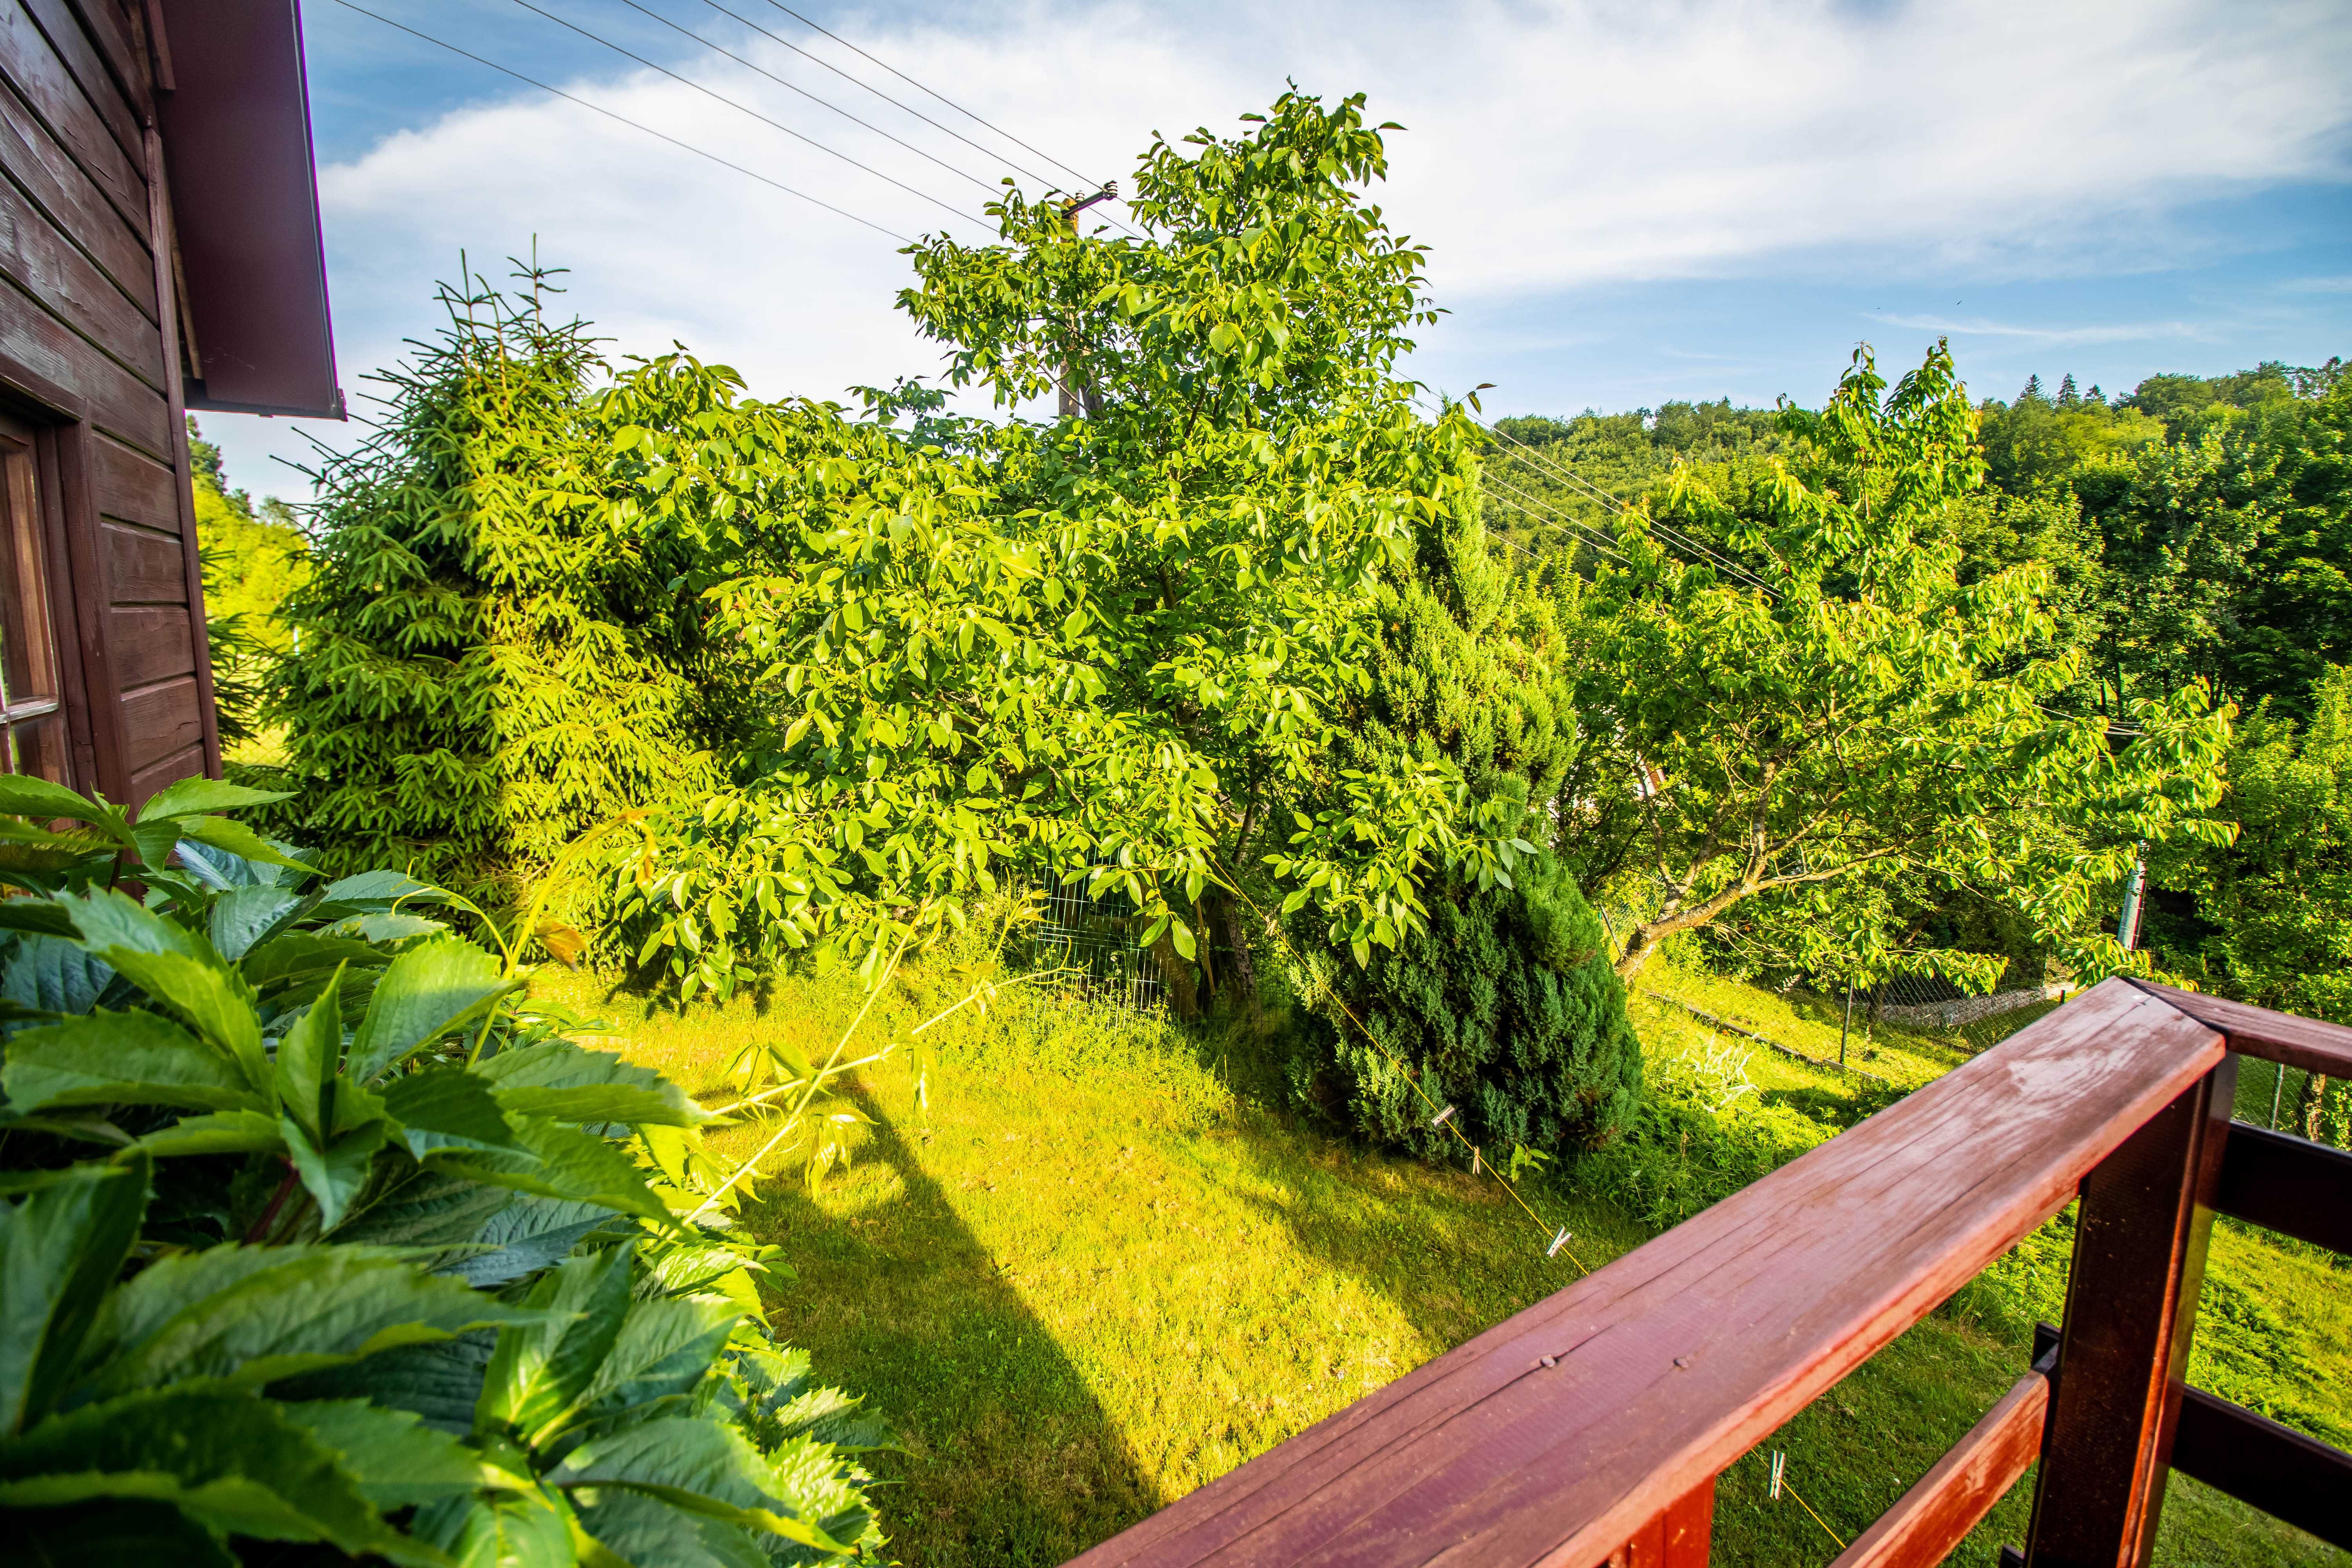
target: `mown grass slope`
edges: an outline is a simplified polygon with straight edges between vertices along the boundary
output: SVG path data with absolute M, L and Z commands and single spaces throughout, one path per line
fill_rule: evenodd
M 880 1458 L 893 1552 L 916 1568 L 1055 1563 L 1575 1278 L 1575 1265 L 1542 1255 L 1550 1225 L 1568 1223 L 1580 1262 L 1595 1268 L 1645 1238 L 1622 1208 L 1555 1187 L 1528 1188 L 1535 1220 L 1489 1181 L 1382 1156 L 1294 1121 L 1256 1095 L 1247 1040 L 1012 991 L 985 1019 L 969 1012 L 931 1033 L 946 1039 L 866 1073 L 856 1100 L 875 1122 L 846 1171 L 768 1185 L 745 1214 L 755 1233 L 785 1247 L 796 1275 L 775 1290 L 773 1321 L 831 1379 L 865 1394 L 897 1428 L 904 1451 Z M 2018 1374 L 2028 1308 L 2063 1288 L 2049 1245 L 1918 1326 L 1727 1473 L 1718 1488 L 1717 1563 L 1823 1563 L 1946 1449 Z M 2323 1430 L 2350 1418 L 2345 1275 L 2336 1261 L 2233 1231 L 2216 1241 L 2205 1327 L 2226 1300 L 2237 1398 L 2267 1388 L 2279 1413 Z M 597 988 L 562 982 L 567 1001 L 604 1010 L 634 1055 L 720 1099 L 719 1068 L 744 1044 L 782 1038 L 820 1058 L 856 1007 L 847 989 L 782 980 L 767 997 L 679 1015 Z M 2181 1564 L 2339 1564 L 2350 1560 L 2190 1483 L 2176 1482 L 2160 1562 Z M 1811 1053 L 1821 1009 L 1725 982 L 1659 973 L 1651 984 L 1724 1018 Z M 1738 1041 L 1756 1094 L 1828 1119 L 1869 1087 Z M 1674 1005 L 1639 998 L 1634 1016 L 1652 1054 L 1725 1054 L 1727 1039 Z M 876 1008 L 860 1037 L 878 1042 L 959 994 L 944 973 L 911 974 Z M 1922 1082 L 1961 1058 L 1948 1046 L 1877 1032 L 1867 1047 L 1899 1082 Z M 1987 1564 L 2024 1528 L 2022 1488 L 1954 1561 Z M 1765 1454 L 1785 1447 L 1794 1489 L 1826 1522 L 1764 1495 Z M 717 1135 L 716 1147 L 741 1157 L 761 1136 L 747 1125 Z

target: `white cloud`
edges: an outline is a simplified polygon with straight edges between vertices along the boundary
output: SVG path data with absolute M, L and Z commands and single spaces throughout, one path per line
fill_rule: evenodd
M 1094 176 L 1122 175 L 1154 129 L 1226 128 L 1292 78 L 1327 97 L 1363 88 L 1377 116 L 1406 122 L 1382 202 L 1397 226 L 1433 245 L 1436 291 L 1492 321 L 1496 306 L 1597 284 L 1769 268 L 1964 265 L 2014 275 L 2071 268 L 2183 204 L 2286 181 L 2347 178 L 2352 33 L 2333 0 L 2141 0 L 2130 6 L 2042 0 L 1865 6 L 1829 0 L 1346 5 L 1150 5 L 1110 3 L 933 8 L 916 20 L 855 16 L 831 25 L 851 39 Z M 892 241 L 580 108 L 516 84 L 511 97 L 416 126 L 320 174 L 345 386 L 423 326 L 429 279 L 453 271 L 460 247 L 487 272 L 538 237 L 541 256 L 572 268 L 573 299 L 624 351 L 657 352 L 674 339 L 740 367 L 761 395 L 819 395 L 936 367 L 890 304 L 908 274 Z M 903 234 L 943 222 L 946 215 L 667 79 L 633 68 L 563 85 L 607 109 L 727 156 Z M 957 205 L 976 209 L 982 192 L 705 52 L 664 62 Z M 1003 170 L 761 38 L 729 47 L 992 180 Z M 216 417 L 240 479 L 283 492 L 252 459 L 290 447 L 284 429 Z M 2088 342 L 2160 329 L 2088 327 L 2045 339 Z M 596 7 L 554 0 L 568 15 L 597 26 Z M 914 91 L 841 56 L 899 97 Z M 934 102 L 932 115 L 982 134 Z
M 1889 324 L 1958 337 L 1993 337 L 2022 340 L 2056 346 L 2198 338 L 2206 334 L 2194 323 L 2177 321 L 2131 323 L 2053 328 L 2009 324 L 1982 320 L 1957 321 L 1934 316 L 1881 315 L 1871 319 Z

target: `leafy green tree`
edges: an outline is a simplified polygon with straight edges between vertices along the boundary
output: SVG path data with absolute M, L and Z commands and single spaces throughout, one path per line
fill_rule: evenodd
M 1782 414 L 1795 453 L 1747 489 L 1738 509 L 1706 485 L 1685 477 L 1657 512 L 1721 531 L 1758 562 L 1770 591 L 1737 585 L 1664 553 L 1638 517 L 1619 537 L 1630 565 L 1602 569 L 1588 601 L 1580 704 L 1590 737 L 1573 844 L 1590 880 L 1615 880 L 1646 910 L 1627 935 L 1620 972 L 1631 975 L 1674 933 L 1705 928 L 1741 904 L 1831 883 L 1847 889 L 1912 870 L 2010 900 L 2080 973 L 2111 969 L 2125 962 L 2091 917 L 2145 842 L 2222 840 L 2228 828 L 2205 815 L 2217 800 L 2227 722 L 2193 687 L 2131 710 L 2137 733 L 2117 746 L 2103 720 L 2063 717 L 2044 706 L 2079 679 L 2080 652 L 2057 648 L 2045 569 L 2028 563 L 1963 581 L 1949 510 L 1980 481 L 1974 415 L 1940 345 L 1889 394 L 1864 349 L 1823 411 Z M 1942 961 L 1989 981 L 1996 963 L 1951 953 Z
M 600 363 L 583 327 L 545 314 L 545 274 L 532 274 L 530 299 L 442 289 L 449 324 L 410 366 L 383 374 L 385 410 L 373 437 L 320 468 L 310 576 L 283 601 L 282 618 L 301 653 L 276 664 L 268 716 L 287 726 L 285 778 L 299 804 L 280 826 L 341 868 L 392 863 L 499 901 L 584 828 L 650 802 L 709 788 L 710 732 L 726 729 L 697 672 L 700 614 L 675 584 L 679 569 L 604 503 L 602 472 L 609 448 L 585 405 Z
M 1339 765 L 1338 736 L 1364 692 L 1383 583 L 1410 568 L 1424 535 L 1475 513 L 1473 428 L 1457 412 L 1426 423 L 1390 373 L 1412 324 L 1428 320 L 1419 251 L 1393 235 L 1360 190 L 1385 172 L 1385 148 L 1355 98 L 1333 107 L 1288 92 L 1242 137 L 1158 141 L 1139 163 L 1131 205 L 1155 237 L 1142 241 L 1081 232 L 1061 202 L 1004 198 L 998 245 L 924 244 L 902 306 L 950 353 L 948 379 L 1014 408 L 1066 388 L 1076 411 L 1050 423 L 950 419 L 925 388 L 871 394 L 875 418 L 853 422 L 831 405 L 752 403 L 713 370 L 676 355 L 624 376 L 599 406 L 614 433 L 615 514 L 654 539 L 682 541 L 683 587 L 714 607 L 710 636 L 753 723 L 737 787 L 657 816 L 614 868 L 641 961 L 663 960 L 687 988 L 727 988 L 793 947 L 875 965 L 899 944 L 955 922 L 1008 871 L 1121 891 L 1139 912 L 1140 939 L 1192 958 L 1209 889 L 1251 879 L 1292 912 L 1313 903 L 1327 940 L 1364 962 L 1424 923 L 1423 885 L 1444 868 L 1493 882 L 1524 849 L 1444 760 L 1401 756 L 1381 770 Z

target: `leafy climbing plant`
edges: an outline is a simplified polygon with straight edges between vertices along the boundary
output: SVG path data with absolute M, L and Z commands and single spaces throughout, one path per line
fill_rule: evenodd
M 272 797 L 205 780 L 174 786 L 135 814 L 30 779 L 2 777 L 0 833 L 16 896 L 2 900 L 0 1214 L 0 1498 L 16 1543 L 53 1559 L 228 1563 L 301 1547 L 412 1565 L 818 1563 L 867 1554 L 881 1545 L 856 1455 L 880 1435 L 766 1334 L 752 1279 L 773 1257 L 719 1226 L 680 1222 L 656 1193 L 630 1134 L 658 1128 L 685 1139 L 712 1119 L 658 1075 L 563 1038 L 562 1021 L 519 1001 L 517 970 L 426 918 L 440 891 L 389 871 L 324 879 L 301 855 L 218 814 Z

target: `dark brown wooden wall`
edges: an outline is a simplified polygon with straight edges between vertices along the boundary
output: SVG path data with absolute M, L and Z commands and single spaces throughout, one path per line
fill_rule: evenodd
M 17 411 L 47 426 L 54 617 L 69 676 L 67 693 L 78 784 L 136 803 L 175 778 L 219 771 L 182 400 L 181 328 L 172 269 L 171 210 L 153 108 L 158 41 L 150 37 L 146 0 L 0 0 L 0 389 Z

